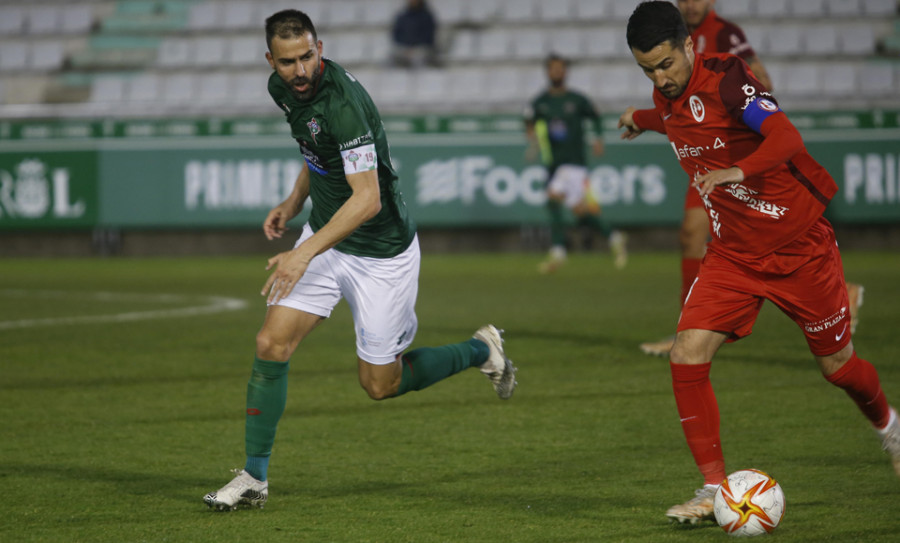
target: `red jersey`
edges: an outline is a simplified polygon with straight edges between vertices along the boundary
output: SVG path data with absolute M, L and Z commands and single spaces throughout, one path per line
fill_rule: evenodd
M 737 25 L 718 16 L 714 10 L 710 10 L 699 26 L 690 34 L 694 44 L 694 51 L 700 53 L 728 53 L 736 55 L 747 61 L 756 56 L 755 52 L 748 42 L 742 30 Z
M 660 131 L 666 134 L 682 168 L 694 179 L 707 172 L 737 166 L 745 173 L 743 182 L 718 186 L 702 200 L 709 217 L 712 240 L 708 248 L 751 265 L 754 260 L 778 250 L 801 236 L 819 219 L 828 203 L 838 190 L 835 181 L 807 152 L 798 134 L 772 97 L 752 74 L 744 61 L 730 54 L 697 55 L 691 77 L 684 91 L 678 98 L 668 99 L 657 90 L 652 94 L 656 109 L 635 111 L 634 119 L 638 127 Z M 771 134 L 766 146 L 764 133 Z M 789 141 L 791 146 L 781 145 L 783 139 Z M 775 136 L 772 127 L 779 129 Z

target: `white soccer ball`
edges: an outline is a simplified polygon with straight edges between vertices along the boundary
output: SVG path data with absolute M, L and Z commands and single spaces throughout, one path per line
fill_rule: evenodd
M 717 523 L 730 535 L 743 537 L 754 536 L 770 533 L 780 523 L 785 511 L 785 497 L 779 484 L 767 474 L 758 470 L 750 469 L 735 472 L 729 475 L 718 489 L 714 499 L 714 512 Z

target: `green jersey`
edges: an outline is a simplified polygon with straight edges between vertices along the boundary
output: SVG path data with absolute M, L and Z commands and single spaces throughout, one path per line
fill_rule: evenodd
M 379 113 L 368 93 L 352 75 L 333 61 L 325 59 L 315 95 L 308 101 L 297 100 L 286 83 L 275 72 L 269 78 L 268 91 L 276 103 L 284 112 L 293 137 L 298 143 L 309 170 L 312 207 L 309 223 L 314 232 L 324 226 L 353 193 L 345 175 L 376 169 L 380 187 L 381 211 L 334 247 L 341 252 L 365 257 L 388 258 L 403 252 L 415 237 L 415 228 L 398 188 L 398 178 L 391 164 L 387 139 Z
M 567 90 L 560 94 L 552 94 L 547 90 L 535 98 L 525 112 L 525 120 L 534 124 L 535 133 L 541 150 L 542 161 L 550 168 L 555 168 L 562 164 L 586 165 L 585 121 L 592 120 L 594 132 L 598 137 L 603 133 L 599 115 L 589 100 L 581 94 Z

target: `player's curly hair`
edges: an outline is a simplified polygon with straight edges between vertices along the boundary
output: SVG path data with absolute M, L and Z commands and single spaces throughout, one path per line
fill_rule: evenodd
M 682 47 L 689 33 L 681 13 L 675 5 L 668 1 L 657 0 L 643 2 L 639 4 L 630 17 L 627 26 L 626 36 L 629 49 L 636 49 L 641 52 L 646 52 L 663 43 L 668 42 L 674 47 Z
M 265 20 L 266 41 L 270 52 L 272 41 L 276 36 L 283 39 L 293 38 L 302 36 L 307 32 L 311 33 L 314 41 L 317 41 L 317 34 L 314 25 L 308 15 L 298 10 L 289 9 L 277 12 Z

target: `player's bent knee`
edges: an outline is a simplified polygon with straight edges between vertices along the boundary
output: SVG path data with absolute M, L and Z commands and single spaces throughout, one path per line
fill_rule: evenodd
M 274 361 L 284 361 L 289 359 L 293 350 L 293 346 L 286 342 L 274 337 L 264 329 L 256 335 L 256 354 L 260 359 Z

